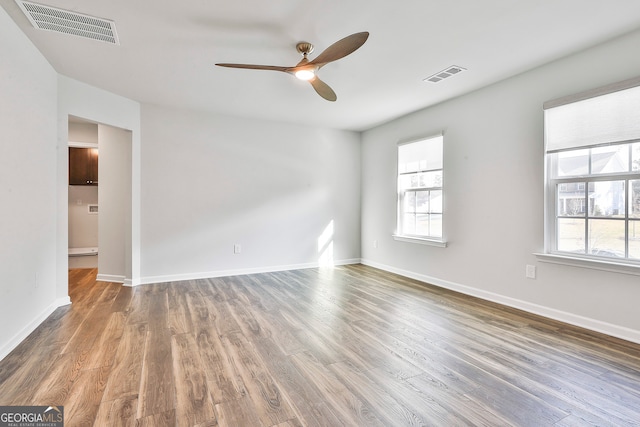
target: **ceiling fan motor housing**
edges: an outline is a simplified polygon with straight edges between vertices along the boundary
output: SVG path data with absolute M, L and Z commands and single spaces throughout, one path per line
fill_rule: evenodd
M 305 56 L 313 52 L 314 48 L 313 44 L 306 42 L 298 42 L 296 46 L 297 51 Z

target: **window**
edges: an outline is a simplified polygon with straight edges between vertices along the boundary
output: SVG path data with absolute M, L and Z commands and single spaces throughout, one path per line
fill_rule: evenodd
M 398 174 L 397 178 L 398 190 L 398 212 L 396 237 L 413 239 L 430 240 L 436 242 L 443 242 L 443 135 L 436 136 L 408 143 L 398 145 Z
M 640 265 L 640 121 L 637 117 L 640 113 L 640 80 L 636 79 L 634 83 L 624 82 L 627 87 L 616 86 L 611 90 L 601 89 L 591 96 L 579 96 L 572 102 L 561 101 L 555 106 L 553 101 L 545 105 L 545 137 L 546 149 L 545 244 L 547 253 L 557 254 L 580 258 L 615 261 L 633 265 Z

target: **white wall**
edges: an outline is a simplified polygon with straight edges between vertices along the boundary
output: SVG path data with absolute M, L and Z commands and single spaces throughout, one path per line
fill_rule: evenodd
M 98 187 L 85 185 L 70 185 L 68 195 L 68 243 L 69 249 L 86 248 L 99 248 L 98 227 L 99 214 L 89 212 L 89 205 L 98 205 Z M 68 269 L 81 268 L 98 268 L 98 257 L 96 253 L 91 255 L 75 256 L 69 256 L 68 261 Z
M 360 259 L 360 139 L 357 133 L 250 120 L 143 105 L 142 110 L 143 155 L 142 159 L 142 281 L 148 282 L 315 265 L 319 263 L 318 239 L 333 220 L 334 233 L 327 243 L 333 243 L 334 262 L 350 262 Z M 234 255 L 233 246 L 241 243 L 242 252 Z
M 98 204 L 98 186 L 73 185 L 75 186 L 69 186 L 69 200 L 68 204 L 69 220 L 69 248 L 81 248 L 98 247 L 98 215 L 89 213 L 88 204 Z
M 542 105 L 544 101 L 640 75 L 640 55 L 636 54 L 640 41 L 640 31 L 629 35 L 445 103 L 404 117 L 364 133 L 362 151 L 363 174 L 362 205 L 362 255 L 365 263 L 455 289 L 640 342 L 640 317 L 637 312 L 640 295 L 640 277 L 539 262 L 533 253 L 543 251 L 543 124 Z M 395 229 L 396 215 L 396 145 L 398 141 L 418 136 L 427 136 L 441 130 L 445 132 L 445 233 L 450 241 L 447 249 L 394 241 L 391 236 Z M 525 278 L 525 264 L 537 265 L 538 278 L 534 280 Z M 442 84 L 453 84 L 460 75 Z M 372 246 L 375 239 L 380 243 L 377 249 Z
M 68 123 L 68 138 L 69 142 L 74 142 L 94 144 L 98 145 L 98 125 L 94 123 L 90 123 L 76 122 L 70 120 Z
M 0 200 L 1 207 L 0 236 L 0 335 L 0 360 L 59 305 L 69 301 L 56 299 L 56 223 L 57 219 L 56 198 L 56 137 L 57 127 L 56 118 L 57 74 L 10 18 L 4 10 L 0 8 Z
M 99 151 L 99 192 L 98 196 L 100 213 L 99 226 L 99 243 L 98 280 L 117 282 L 131 284 L 131 278 L 131 183 L 131 164 L 132 132 L 111 126 L 99 124 L 98 129 Z

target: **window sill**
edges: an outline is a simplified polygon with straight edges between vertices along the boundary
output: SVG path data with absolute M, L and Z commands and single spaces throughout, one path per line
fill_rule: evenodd
M 399 241 L 419 244 L 438 247 L 443 247 L 443 248 L 447 247 L 447 242 L 443 240 L 432 239 L 428 238 L 424 238 L 409 236 L 397 235 L 393 235 L 394 240 Z
M 543 253 L 534 253 L 535 256 L 542 262 L 557 264 L 590 269 L 640 276 L 640 265 L 621 262 L 617 262 L 614 260 L 602 260 L 590 259 L 561 254 Z

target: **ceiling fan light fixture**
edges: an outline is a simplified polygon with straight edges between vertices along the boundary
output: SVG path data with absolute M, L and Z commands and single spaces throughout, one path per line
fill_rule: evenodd
M 308 81 L 314 78 L 315 76 L 315 70 L 311 69 L 303 69 L 296 71 L 294 74 L 297 78 L 304 81 Z
M 296 50 L 304 56 L 296 65 L 291 67 L 280 66 L 228 63 L 218 63 L 214 64 L 221 67 L 260 70 L 267 70 L 283 72 L 290 74 L 303 81 L 308 81 L 318 95 L 328 101 L 336 101 L 337 97 L 334 91 L 316 75 L 320 68 L 330 63 L 340 59 L 352 53 L 361 47 L 365 42 L 369 36 L 369 32 L 362 32 L 352 34 L 332 44 L 313 60 L 309 60 L 307 56 L 313 49 L 313 45 L 307 42 L 301 42 L 296 45 Z

